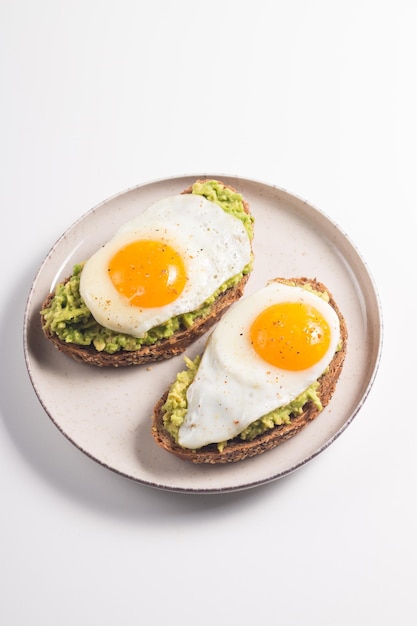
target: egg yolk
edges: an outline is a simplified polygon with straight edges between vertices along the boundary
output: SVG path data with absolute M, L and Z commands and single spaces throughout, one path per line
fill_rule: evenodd
M 149 240 L 138 240 L 128 244 L 116 252 L 110 261 L 108 269 L 110 278 L 118 292 L 127 298 L 131 305 L 138 307 L 157 307 L 166 305 L 176 300 L 183 290 L 187 279 L 184 263 L 182 258 L 176 250 L 164 242 Z
M 250 327 L 250 341 L 258 355 L 268 363 L 285 370 L 297 371 L 306 369 L 319 361 L 325 354 L 330 344 L 331 332 L 328 324 L 319 311 L 312 306 L 300 302 L 285 302 L 270 306 L 258 315 Z

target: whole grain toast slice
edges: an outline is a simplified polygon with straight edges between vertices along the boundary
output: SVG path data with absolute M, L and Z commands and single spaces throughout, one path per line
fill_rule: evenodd
M 93 345 L 84 346 L 66 342 L 62 340 L 45 325 L 45 321 L 41 313 L 42 328 L 45 336 L 61 352 L 79 362 L 99 367 L 119 367 L 134 366 L 169 359 L 182 353 L 190 345 L 211 328 L 220 318 L 229 307 L 242 296 L 250 274 L 244 274 L 239 282 L 219 295 L 211 307 L 207 315 L 196 318 L 190 328 L 180 329 L 168 338 L 163 338 L 151 345 L 143 345 L 139 350 L 121 350 L 113 354 L 96 350 Z M 54 297 L 54 293 L 50 293 L 45 299 L 41 308 L 41 312 L 49 307 Z M 242 196 L 242 201 L 245 212 L 250 215 L 250 208 L 248 203 Z M 232 191 L 238 193 L 235 188 L 222 182 L 216 181 Z M 181 193 L 186 194 L 192 193 L 192 185 Z M 207 179 L 198 179 L 196 183 L 204 183 Z M 67 277 L 64 283 L 71 278 Z
M 168 397 L 168 389 L 155 405 L 152 420 L 152 434 L 156 443 L 167 451 L 184 460 L 199 464 L 222 464 L 240 461 L 263 453 L 274 448 L 297 434 L 308 424 L 318 416 L 321 410 L 310 401 L 306 404 L 302 413 L 292 419 L 290 424 L 278 425 L 249 441 L 244 441 L 237 437 L 229 441 L 223 450 L 220 452 L 216 444 L 211 444 L 196 450 L 185 449 L 178 445 L 164 427 L 164 416 L 163 405 Z M 340 348 L 335 354 L 325 373 L 318 379 L 319 385 L 317 392 L 323 408 L 327 406 L 333 396 L 345 359 L 347 349 L 348 333 L 345 320 L 332 295 L 324 284 L 314 279 L 302 277 L 287 279 L 276 278 L 277 281 L 290 282 L 301 286 L 309 283 L 314 290 L 328 293 L 329 303 L 336 312 L 339 318 L 341 337 Z

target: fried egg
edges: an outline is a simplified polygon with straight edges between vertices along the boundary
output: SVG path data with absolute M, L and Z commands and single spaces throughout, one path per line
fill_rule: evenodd
M 163 323 L 175 316 L 197 310 L 224 282 L 240 273 L 251 260 L 251 247 L 249 237 L 241 220 L 227 213 L 219 206 L 200 195 L 184 194 L 163 199 L 155 203 L 117 231 L 113 238 L 95 253 L 84 265 L 80 281 L 80 293 L 88 309 L 99 324 L 116 332 L 141 337 L 150 329 Z
M 179 444 L 186 448 L 195 449 L 211 443 L 220 443 L 236 437 L 251 423 L 275 409 L 287 404 L 308 388 L 327 368 L 336 352 L 340 337 L 339 319 L 335 311 L 323 298 L 301 287 L 272 281 L 263 288 L 233 305 L 218 324 L 208 341 L 195 377 L 187 391 L 187 411 L 184 421 L 179 430 Z

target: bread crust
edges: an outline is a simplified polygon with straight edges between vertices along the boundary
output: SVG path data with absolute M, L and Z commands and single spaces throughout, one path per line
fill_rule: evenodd
M 160 447 L 184 460 L 199 464 L 222 464 L 240 461 L 263 453 L 274 448 L 299 433 L 303 428 L 317 417 L 321 411 L 311 402 L 307 403 L 303 412 L 295 418 L 291 419 L 291 423 L 277 426 L 256 437 L 251 441 L 243 441 L 237 437 L 227 443 L 223 451 L 219 451 L 216 444 L 207 445 L 195 451 L 180 447 L 165 429 L 163 423 L 163 407 L 168 394 L 168 389 L 155 405 L 152 420 L 152 434 L 156 442 Z M 324 410 L 334 393 L 345 359 L 347 347 L 348 334 L 345 320 L 332 295 L 324 284 L 314 279 L 302 277 L 288 279 L 278 278 L 274 280 L 281 282 L 289 280 L 298 285 L 311 284 L 314 289 L 320 291 L 326 291 L 329 295 L 329 303 L 337 313 L 340 322 L 341 340 L 341 348 L 334 356 L 327 370 L 319 379 L 319 387 L 317 391 Z
M 152 345 L 144 346 L 134 351 L 121 350 L 113 354 L 98 351 L 92 346 L 82 346 L 66 342 L 62 340 L 45 326 L 42 314 L 41 319 L 42 329 L 46 338 L 53 343 L 58 350 L 78 362 L 99 367 L 122 367 L 142 365 L 148 363 L 166 360 L 181 354 L 190 345 L 211 328 L 220 318 L 229 307 L 243 295 L 245 286 L 249 278 L 249 274 L 245 274 L 238 283 L 221 294 L 213 304 L 207 316 L 196 318 L 192 326 L 188 329 L 183 329 L 176 332 L 169 338 L 164 338 Z M 48 309 L 55 294 L 50 293 L 44 300 L 41 310 Z M 242 199 L 245 212 L 250 214 L 250 207 L 246 200 Z M 232 186 L 226 184 L 221 181 L 217 181 L 232 191 L 237 192 Z M 181 193 L 188 194 L 192 193 L 192 185 Z M 203 183 L 212 179 L 200 179 L 194 182 Z

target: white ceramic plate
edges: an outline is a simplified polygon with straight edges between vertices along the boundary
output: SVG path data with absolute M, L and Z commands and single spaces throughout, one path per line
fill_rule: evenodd
M 320 453 L 342 433 L 359 411 L 372 385 L 379 362 L 382 339 L 381 313 L 378 295 L 366 265 L 346 235 L 324 214 L 304 201 L 281 189 L 257 181 L 221 175 L 196 175 L 161 180 L 138 186 L 109 199 L 91 210 L 69 228 L 53 247 L 38 272 L 28 298 L 24 324 L 24 342 L 27 367 L 33 387 L 47 414 L 67 438 L 83 452 L 105 467 L 142 484 L 171 491 L 207 493 L 232 491 L 257 486 L 284 476 L 302 466 Z M 39 314 L 42 301 L 57 282 L 70 274 L 74 264 L 87 258 L 110 237 L 118 227 L 156 200 L 183 191 L 198 177 L 220 178 L 233 186 L 249 201 L 256 222 L 254 243 L 255 265 L 244 293 L 248 294 L 262 286 L 272 277 L 315 276 L 332 291 L 346 319 L 349 335 L 348 351 L 343 371 L 331 403 L 317 419 L 291 440 L 257 458 L 224 466 L 198 466 L 180 460 L 158 447 L 154 442 L 150 432 L 152 408 L 179 369 L 183 369 L 183 356 L 150 366 L 121 369 L 103 369 L 79 364 L 59 352 L 42 335 Z M 200 352 L 205 340 L 204 336 L 186 352 L 190 357 Z

